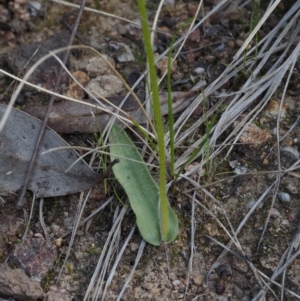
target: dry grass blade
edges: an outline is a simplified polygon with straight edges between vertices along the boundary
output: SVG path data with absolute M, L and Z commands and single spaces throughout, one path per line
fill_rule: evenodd
M 118 247 L 120 235 L 120 231 L 121 223 L 125 215 L 128 210 L 128 206 L 124 206 L 114 221 L 112 228 L 110 231 L 104 246 L 103 247 L 102 253 L 99 259 L 96 267 L 85 295 L 84 300 L 90 300 L 91 296 L 93 301 L 97 299 L 102 295 L 105 281 L 104 280 L 109 267 L 110 262 Z M 116 210 L 116 214 L 119 212 Z
M 112 281 L 121 259 L 124 254 L 124 252 L 135 230 L 136 226 L 134 225 L 131 229 L 125 241 L 124 241 L 123 245 L 118 254 L 117 254 L 115 259 L 113 265 L 110 270 L 102 293 L 102 297 L 101 300 L 105 300 L 106 294 L 110 285 Z
M 296 13 L 271 47 L 265 54 L 257 54 L 264 57 L 255 70 L 251 71 L 252 75 L 243 86 L 238 94 L 232 100 L 218 121 L 212 132 L 210 139 L 210 148 L 214 150 L 210 158 L 216 157 L 222 151 L 223 147 L 215 148 L 216 142 L 218 138 L 225 130 L 231 126 L 236 119 L 261 95 L 265 94 L 263 98 L 258 104 L 245 118 L 245 119 L 236 126 L 234 131 L 227 137 L 224 143 L 230 143 L 235 144 L 237 140 L 242 133 L 246 126 L 252 122 L 267 104 L 270 99 L 278 87 L 288 69 L 292 68 L 293 63 L 299 55 L 299 43 L 288 58 L 285 58 L 285 62 L 282 61 L 289 48 L 288 46 L 278 61 L 283 63 L 274 71 L 275 63 L 265 75 L 267 78 L 269 73 L 272 74 L 267 80 L 263 78 L 260 82 L 256 80 L 256 76 L 260 71 L 278 45 L 287 34 L 289 29 L 291 31 L 299 15 L 299 11 Z M 243 60 L 238 61 L 229 65 L 223 73 L 204 91 L 203 95 L 201 95 L 185 110 L 176 123 L 175 128 L 180 125 L 179 129 L 187 122 L 190 116 L 199 104 L 203 102 L 203 97 L 207 98 L 225 82 L 229 80 L 237 71 L 242 69 L 244 65 Z M 202 117 L 184 132 L 176 136 L 176 145 L 180 145 L 186 138 L 191 136 L 197 128 L 203 124 L 207 118 L 213 115 L 216 111 L 226 100 L 226 95 L 219 100 L 216 106 L 207 111 L 207 117 Z M 199 146 L 204 141 L 201 138 L 193 143 L 189 149 L 177 160 L 176 166 L 183 164 L 191 154 L 193 150 Z M 290 48 L 293 45 L 298 31 L 299 25 L 296 30 L 291 32 L 291 38 L 289 42 Z M 245 65 L 249 65 L 254 59 L 250 59 Z M 201 169 L 200 165 L 192 170 Z M 203 151 L 198 153 L 198 156 L 203 155 Z M 277 32 L 282 28 L 277 26 Z M 254 51 L 254 48 L 249 51 L 249 54 Z M 192 172 L 186 173 L 189 176 Z M 291 11 L 295 12 L 295 7 Z M 274 36 L 274 31 L 271 35 Z
M 238 9 L 241 17 L 244 9 L 248 15 L 257 1 L 234 1 L 222 0 L 214 7 L 202 0 L 187 8 L 195 11 L 188 29 L 173 45 L 172 59 L 187 60 L 193 58 L 189 40 L 198 29 L 200 38 L 208 42 L 212 56 L 225 58 L 223 72 L 210 73 L 215 61 L 204 60 L 205 52 L 195 56 L 199 61 L 188 67 L 192 77 L 193 68 L 212 62 L 212 67 L 204 68 L 209 84 L 178 117 L 174 125 L 176 154 L 175 167 L 177 171 L 184 167 L 177 181 L 170 178 L 167 187 L 183 227 L 177 241 L 170 246 L 170 262 L 161 250 L 154 249 L 142 240 L 137 253 L 128 248 L 129 243 L 136 239 L 134 222 L 124 225 L 131 213 L 126 204 L 123 208 L 115 197 L 111 197 L 96 209 L 94 205 L 92 214 L 83 219 L 84 211 L 89 205 L 89 195 L 81 194 L 65 260 L 59 274 L 62 278 L 67 260 L 72 261 L 71 253 L 76 238 L 80 239 L 79 227 L 92 221 L 93 217 L 103 211 L 115 213 L 112 228 L 105 228 L 105 242 L 101 241 L 101 253 L 85 294 L 84 300 L 124 300 L 135 297 L 132 293 L 136 287 L 150 294 L 145 274 L 149 273 L 148 264 L 152 260 L 156 269 L 174 270 L 174 257 L 177 274 L 166 284 L 159 283 L 160 294 L 169 285 L 172 293 L 178 289 L 172 282 L 180 278 L 182 286 L 180 290 L 186 300 L 223 299 L 231 293 L 236 300 L 251 296 L 252 300 L 267 300 L 274 297 L 283 301 L 300 299 L 299 291 L 295 284 L 298 280 L 292 276 L 292 272 L 298 271 L 294 264 L 299 258 L 299 226 L 293 239 L 279 241 L 281 248 L 265 243 L 277 241 L 272 236 L 266 240 L 267 235 L 281 235 L 284 231 L 287 238 L 294 229 L 296 211 L 295 203 L 299 190 L 295 184 L 297 193 L 291 195 L 292 205 L 277 202 L 277 193 L 287 186 L 287 178 L 298 180 L 299 158 L 289 166 L 282 164 L 282 146 L 287 144 L 296 145 L 300 117 L 290 115 L 283 121 L 279 117 L 284 110 L 300 56 L 299 25 L 300 2 L 296 1 L 279 19 L 276 15 L 275 8 L 287 7 L 286 3 L 275 0 L 270 2 L 266 10 L 260 9 L 263 14 L 256 24 L 251 24 L 252 32 L 239 26 L 243 34 L 238 35 L 238 44 L 236 36 L 226 36 L 225 49 L 223 53 L 214 52 L 212 46 L 221 44 L 218 37 L 205 40 L 208 28 L 216 23 L 230 29 L 237 24 L 223 23 L 227 20 L 241 24 L 238 19 L 229 19 L 228 15 Z M 252 123 L 269 131 L 272 138 L 261 148 L 258 161 L 251 160 L 252 152 L 260 152 L 240 140 Z M 134 126 L 130 115 L 121 109 L 126 97 L 120 106 L 111 108 L 109 103 L 96 106 L 112 116 L 104 131 L 103 140 L 104 144 L 116 119 L 128 127 Z M 222 297 L 214 294 L 217 275 L 216 268 L 225 262 L 237 270 L 227 279 L 228 286 Z M 11 106 L 24 85 L 31 85 L 27 80 L 39 63 L 61 51 L 77 49 L 96 51 L 87 46 L 73 46 L 55 51 L 36 63 L 23 79 L 19 79 L 20 85 L 11 99 Z M 154 175 L 157 171 L 157 150 L 139 135 L 142 142 L 145 158 L 153 164 L 146 164 Z M 267 125 L 260 121 L 274 95 L 280 100 L 276 118 Z M 160 26 L 160 19 L 164 17 L 164 1 L 160 1 L 156 10 L 151 16 L 155 15 L 151 31 L 153 43 Z M 237 297 L 233 288 L 237 281 L 234 274 L 247 275 L 247 289 L 243 289 L 244 296 Z M 242 175 L 228 176 L 234 174 L 229 163 L 239 159 L 248 168 Z M 139 27 L 137 23 L 115 15 L 85 7 L 87 11 L 110 18 L 115 18 Z M 155 130 L 151 125 L 151 115 L 149 110 L 147 117 L 148 124 L 142 128 L 153 141 L 157 138 Z M 86 152 L 82 157 L 97 153 L 107 154 L 103 148 L 98 146 L 93 149 L 81 148 Z M 197 275 L 207 271 L 206 278 L 209 288 L 195 281 Z M 234 194 L 227 193 L 241 178 L 246 180 Z M 161 267 L 161 261 L 156 262 L 155 257 L 148 261 L 148 255 L 159 254 L 167 265 Z M 169 49 L 164 44 L 156 63 L 168 55 Z M 144 79 L 148 72 L 146 69 L 129 91 L 127 95 Z M 80 6 L 63 1 L 52 0 L 53 3 L 76 8 Z M 170 141 L 168 130 L 165 131 L 165 144 L 168 153 Z M 62 99 L 72 100 L 66 96 L 39 89 Z M 175 33 L 170 26 L 170 32 L 164 33 L 167 41 Z M 132 267 L 124 266 L 124 261 L 130 258 L 134 263 Z M 84 89 L 64 65 L 65 70 L 76 83 Z M 185 252 L 185 258 L 181 261 L 178 255 L 182 248 Z M 262 162 L 265 154 L 270 163 L 267 167 Z M 195 113 L 200 106 L 205 112 L 200 116 Z M 281 214 L 271 218 L 272 209 L 276 210 Z M 226 49 L 228 40 L 234 44 L 234 48 Z M 243 273 L 239 272 L 237 262 L 242 262 Z M 201 51 L 209 48 L 205 43 L 200 45 Z M 198 253 L 204 264 L 196 262 Z M 268 18 L 276 20 L 276 24 L 268 23 Z M 270 263 L 263 262 L 269 253 Z M 206 133 L 207 123 L 214 120 Z M 171 292 L 167 297 L 171 300 L 175 299 Z M 179 264 L 183 262 L 184 269 L 179 270 Z M 241 77 L 239 85 L 232 84 Z M 166 75 L 161 72 L 161 83 Z M 5 117 L 0 124 L 0 130 L 5 121 Z M 204 13 L 203 18 L 199 12 L 202 8 Z M 174 13 L 170 9 L 168 19 Z M 214 13 L 220 13 L 215 21 Z M 254 41 L 256 34 L 261 38 Z M 256 257 L 252 262 L 252 252 Z M 270 25 L 271 30 L 263 29 Z M 174 16 L 179 18 L 175 9 Z
M 116 301 L 120 301 L 132 277 L 139 261 L 140 260 L 143 253 L 144 249 L 146 245 L 146 243 L 143 239 L 140 244 L 140 245 L 137 256 L 136 257 L 134 265 L 131 270 L 131 271 L 126 280 L 123 287 L 116 300 Z
M 77 210 L 74 225 L 72 230 L 72 234 L 70 240 L 70 241 L 67 252 L 66 253 L 64 261 L 60 270 L 59 274 L 57 278 L 57 283 L 58 283 L 60 279 L 66 264 L 70 255 L 72 247 L 74 243 L 75 237 L 78 229 L 80 225 L 80 220 L 82 216 L 86 204 L 89 198 L 89 195 L 91 191 L 90 190 L 84 199 L 84 192 L 80 193 L 80 196 L 77 208 Z
M 290 68 L 290 75 L 294 69 L 294 65 L 300 54 L 300 47 L 296 37 L 300 27 L 295 23 L 299 15 L 298 3 L 283 17 L 280 23 L 270 34 L 270 36 L 264 38 L 265 44 L 261 43 L 254 47 L 261 47 L 261 51 L 257 53 L 261 61 L 251 73 L 251 76 L 241 89 L 231 101 L 213 129 L 210 139 L 210 149 L 212 150 L 210 156 L 210 162 L 220 154 L 224 150 L 226 145 L 230 144 L 235 145 L 239 137 L 248 125 L 255 120 L 278 88 L 287 72 Z M 282 175 L 278 174 L 277 179 L 272 185 L 268 187 L 241 222 L 234 234 L 236 237 L 243 227 L 247 227 L 247 222 L 258 206 L 266 197 L 272 189 L 276 186 L 276 188 L 273 195 L 271 209 L 274 204 L 276 195 Z M 239 70 L 244 63 L 240 60 L 232 65 L 228 66 L 222 75 L 204 92 L 205 98 L 209 97 L 216 87 L 226 79 L 228 80 L 235 73 L 230 70 Z M 265 94 L 262 99 L 239 123 L 220 146 L 217 146 L 217 140 L 220 136 L 244 111 L 248 109 L 251 105 L 259 96 Z M 263 78 L 257 79 L 259 73 L 270 57 L 274 53 L 280 48 L 282 43 L 287 47 L 272 67 L 268 70 Z M 201 119 L 190 128 L 176 137 L 178 145 L 188 137 L 192 135 L 196 127 L 199 127 L 205 121 Z M 184 174 L 183 178 L 191 177 L 196 172 L 204 168 L 203 161 Z M 271 281 L 266 286 L 253 300 L 260 300 L 270 288 Z M 187 150 L 178 161 L 180 165 L 188 158 L 192 150 Z M 193 108 L 194 103 L 182 116 L 185 116 L 186 120 L 180 120 L 179 124 L 188 120 Z M 218 261 L 229 251 L 230 245 L 236 242 L 231 236 L 231 242 L 225 249 Z M 193 143 L 193 149 L 201 144 L 202 140 L 200 139 Z M 295 15 L 283 29 L 283 22 L 285 22 L 294 14 Z M 283 139 L 277 134 L 278 150 L 280 149 L 279 143 Z M 272 40 L 272 45 L 268 51 L 263 51 Z M 276 272 L 270 280 L 274 281 L 280 272 Z M 199 96 L 195 103 L 200 102 L 204 100 L 203 96 Z M 251 59 L 246 62 L 246 66 L 252 67 Z M 283 42 L 284 37 L 290 36 L 289 42 Z M 284 90 L 280 106 L 281 109 L 285 94 Z M 251 265 L 255 275 L 258 275 L 255 267 Z M 278 266 L 278 270 L 284 272 L 283 266 Z M 279 116 L 277 119 L 277 132 L 279 128 Z M 292 295 L 298 298 L 298 295 L 288 290 Z M 275 34 L 279 35 L 274 43 Z M 227 156 L 233 148 L 233 145 L 228 151 Z M 282 284 L 282 301 L 284 288 Z M 199 156 L 203 156 L 203 152 L 199 152 Z M 213 265 L 208 274 L 214 269 Z M 199 186 L 194 182 L 195 187 Z M 193 180 L 189 182 L 193 185 Z M 259 277 L 258 281 L 261 281 L 261 277 Z M 292 129 L 296 128 L 293 124 Z M 279 152 L 277 157 L 280 158 Z M 288 77 L 287 83 L 290 81 Z M 295 125 L 299 121 L 295 121 Z M 210 196 L 211 200 L 214 197 Z M 252 49 L 249 53 L 255 49 Z

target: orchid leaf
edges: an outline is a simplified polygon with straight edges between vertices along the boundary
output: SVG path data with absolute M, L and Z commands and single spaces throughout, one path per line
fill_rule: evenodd
M 120 161 L 113 166 L 113 171 L 116 178 L 124 189 L 129 199 L 132 208 L 136 216 L 136 220 L 141 236 L 149 243 L 158 246 L 162 242 L 161 227 L 161 223 L 159 213 L 159 187 L 151 175 L 138 150 L 126 133 L 121 127 L 114 124 L 109 135 L 111 160 L 113 161 L 117 159 Z M 169 242 L 173 241 L 176 237 L 178 232 L 178 221 L 176 216 L 168 202 L 168 211 L 169 227 L 164 241 Z

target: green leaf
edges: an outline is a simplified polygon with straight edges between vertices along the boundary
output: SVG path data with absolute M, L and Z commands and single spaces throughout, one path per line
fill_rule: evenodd
M 157 246 L 160 245 L 162 239 L 160 227 L 159 206 L 159 190 L 158 186 L 152 177 L 139 152 L 136 147 L 123 129 L 117 125 L 113 125 L 109 136 L 110 146 L 111 161 L 117 159 L 120 161 L 113 166 L 113 171 L 117 179 L 124 189 L 129 199 L 132 208 L 136 216 L 136 220 L 140 233 L 145 240 L 149 243 Z M 164 242 L 170 242 L 174 240 L 178 233 L 178 221 L 176 215 L 168 202 L 168 217 L 169 221 L 167 234 L 164 238 Z

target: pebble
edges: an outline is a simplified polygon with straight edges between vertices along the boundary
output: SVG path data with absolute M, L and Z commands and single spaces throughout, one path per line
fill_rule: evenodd
M 194 69 L 194 72 L 197 74 L 203 74 L 205 71 L 205 69 L 201 67 L 196 67 L 198 68 Z
M 273 208 L 269 210 L 270 216 L 277 217 L 281 216 L 280 215 L 280 212 L 275 208 Z
M 265 109 L 264 111 L 264 115 L 268 118 L 272 120 L 277 119 L 279 113 L 280 105 L 280 101 L 279 101 L 275 99 L 271 99 L 268 105 Z M 281 109 L 280 112 L 280 119 L 282 119 L 286 117 L 287 113 L 287 106 L 284 104 Z
M 293 223 L 296 219 L 296 216 L 294 212 L 286 212 L 286 217 L 289 222 L 289 223 Z
M 203 282 L 203 277 L 201 276 L 197 276 L 192 279 L 193 284 L 197 286 L 201 286 Z
M 113 59 L 105 55 L 102 55 L 102 57 L 93 57 L 89 59 L 88 58 L 88 63 L 86 66 L 86 71 L 89 76 L 93 78 L 97 77 L 97 76 L 106 74 L 111 74 L 112 72 L 105 60 L 106 60 L 114 67 L 115 67 L 115 63 Z
M 300 154 L 299 153 L 295 148 L 289 146 L 285 146 L 281 148 L 281 153 L 292 157 L 295 161 L 299 159 L 300 158 Z
M 293 194 L 297 194 L 298 193 L 298 189 L 296 185 L 293 183 L 288 183 L 286 187 L 289 192 Z
M 229 48 L 234 48 L 235 46 L 235 44 L 233 40 L 232 40 L 228 42 L 227 45 Z
M 278 199 L 282 202 L 287 203 L 289 203 L 291 199 L 289 194 L 284 192 L 279 192 L 277 195 Z
M 250 144 L 249 146 L 252 148 L 256 148 L 267 141 L 267 140 L 271 138 L 271 133 L 258 127 L 255 123 L 250 123 L 245 129 L 242 134 L 239 138 L 239 142 L 244 143 Z
M 53 232 L 56 233 L 60 230 L 60 226 L 56 225 L 57 224 L 52 224 L 50 227 Z
M 59 238 L 55 240 L 55 244 L 57 247 L 61 247 L 62 242 L 62 238 Z
M 11 255 L 11 259 L 14 265 L 23 269 L 31 278 L 39 281 L 44 278 L 48 271 L 52 269 L 57 258 L 57 253 L 56 246 L 52 245 L 52 243 L 47 241 L 41 237 L 36 237 L 32 238 L 28 237 L 23 242 L 16 245 L 14 250 Z M 41 234 L 37 233 L 35 234 Z M 26 254 L 26 256 L 23 255 Z
M 19 300 L 35 300 L 39 299 L 40 300 L 43 296 L 43 291 L 40 285 L 40 283 L 31 279 L 25 274 L 24 270 L 19 268 L 13 269 L 10 268 L 7 263 L 2 263 L 0 266 L 1 273 L 0 276 L 0 291 L 1 295 L 11 296 Z
M 42 233 L 34 233 L 34 237 L 37 238 L 42 238 L 43 240 L 44 237 Z
M 49 301 L 53 300 L 58 301 L 70 301 L 74 299 L 69 295 L 69 294 L 66 289 L 61 288 L 57 286 L 53 285 L 54 286 L 51 286 L 44 299 L 45 301 Z
M 172 284 L 174 287 L 177 286 L 179 286 L 181 283 L 181 281 L 177 279 L 173 281 Z
M 31 17 L 37 17 L 38 14 L 41 9 L 41 3 L 40 3 L 36 1 L 32 1 L 30 2 L 29 2 L 25 9 L 29 13 Z
M 121 63 L 133 61 L 135 60 L 134 56 L 129 46 L 124 43 L 116 42 L 110 42 L 109 46 L 113 49 L 115 50 L 116 58 L 117 61 Z
M 130 250 L 133 252 L 137 251 L 139 247 L 139 244 L 135 243 L 130 243 Z
M 74 81 L 69 85 L 67 93 L 68 98 L 69 97 L 73 97 L 73 98 L 81 100 L 84 99 L 85 93 L 85 91 Z M 90 80 L 89 76 L 85 73 L 81 71 L 76 71 L 72 73 L 73 77 L 84 87 L 88 84 Z
M 104 96 L 102 97 L 107 97 L 114 94 L 118 94 L 122 91 L 123 85 L 122 81 L 120 79 L 113 75 L 103 75 L 91 80 L 87 86 L 86 85 L 86 90 L 91 94 L 95 96 L 95 97 L 99 97 L 99 95 Z

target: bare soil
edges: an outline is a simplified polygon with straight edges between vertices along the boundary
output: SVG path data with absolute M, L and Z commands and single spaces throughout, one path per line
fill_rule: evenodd
M 238 234 L 238 240 L 244 252 L 232 245 L 231 252 L 224 252 L 224 247 L 231 242 L 232 229 L 236 229 L 276 177 L 277 161 L 274 131 L 277 115 L 271 103 L 256 119 L 252 128 L 247 130 L 233 149 L 229 157 L 225 158 L 226 152 L 214 159 L 214 165 L 208 167 L 200 182 L 209 192 L 195 191 L 196 202 L 191 199 L 193 192 L 188 192 L 193 186 L 189 182 L 181 180 L 170 189 L 169 195 L 170 201 L 178 216 L 180 223 L 179 235 L 174 243 L 155 247 L 147 244 L 133 276 L 121 300 L 252 300 L 265 281 L 259 271 L 270 277 L 277 267 L 282 255 L 299 231 L 300 212 L 298 203 L 300 195 L 299 175 L 290 172 L 283 177 L 277 191 L 287 193 L 290 197 L 289 201 L 270 194 L 257 207 Z M 45 199 L 43 214 L 51 242 L 57 251 L 48 270 L 39 280 L 44 293 L 39 299 L 48 300 L 46 294 L 53 285 L 65 292 L 58 300 L 82 300 L 113 224 L 117 207 L 121 211 L 122 205 L 116 199 L 93 219 L 78 229 L 69 259 L 58 282 L 56 281 L 70 241 L 70 233 L 77 214 L 78 195 Z M 212 17 L 188 38 L 177 61 L 172 76 L 174 90 L 187 91 L 201 78 L 208 84 L 218 77 L 233 57 L 249 33 L 253 8 L 249 5 L 242 7 L 232 6 Z M 91 45 L 114 60 L 118 71 L 129 81 L 145 69 L 145 57 L 139 29 L 127 26 L 123 21 L 85 12 L 79 29 L 78 44 L 85 43 Z M 5 21 L 0 28 L 0 68 L 16 73 L 17 68 L 9 57 L 17 47 L 45 40 L 61 30 L 68 30 L 62 21 L 68 9 L 53 3 L 49 5 L 45 21 L 41 10 L 36 17 L 26 13 L 26 4 L 19 0 L 13 0 L 9 5 L 0 3 L 0 17 Z M 27 193 L 25 211 L 15 208 L 16 195 L 3 197 L 6 202 L 0 208 L 0 263 L 7 261 L 13 269 L 19 266 L 16 250 L 24 231 L 26 215 L 30 212 L 31 194 Z M 286 100 L 286 112 L 281 121 L 281 136 L 288 132 L 283 144 L 287 148 L 281 152 L 281 165 L 287 169 L 298 160 L 297 156 L 300 146 L 300 126 L 288 131 L 299 115 L 299 76 L 300 66 L 297 62 Z M 197 2 L 184 2 L 174 7 L 168 6 L 163 8 L 158 25 L 159 31 L 180 35 L 188 29 L 180 25 L 196 13 Z M 109 286 L 105 300 L 116 300 L 135 261 L 141 238 L 136 229 Z M 137 20 L 136 4 L 132 1 L 89 1 L 88 5 L 133 20 Z M 300 294 L 300 261 L 296 257 L 285 274 L 285 285 L 284 300 L 297 300 L 293 293 Z M 106 182 L 94 188 L 91 197 L 84 208 L 83 219 L 113 195 L 112 189 L 106 191 Z M 286 1 L 278 6 L 259 32 L 260 39 L 275 26 L 291 5 Z M 35 202 L 29 235 L 30 240 L 45 239 L 39 217 L 39 201 Z M 134 214 L 128 209 L 121 226 L 120 248 L 134 225 Z M 9 86 L 12 80 L 0 73 L 1 103 L 8 103 L 14 85 Z M 241 73 L 237 77 L 225 83 L 219 92 L 237 91 L 249 75 Z M 61 136 L 72 145 L 86 145 L 87 140 L 95 142 L 94 135 L 71 135 L 65 134 Z M 158 32 L 155 36 L 155 51 L 160 55 L 168 46 L 171 38 L 166 34 Z M 279 300 L 281 292 L 277 285 L 271 285 L 265 300 Z M 19 102 L 21 109 L 25 98 L 25 104 L 38 101 L 39 96 L 25 91 Z M 225 178 L 237 168 L 244 168 L 248 174 L 214 183 Z M 211 10 L 216 1 L 206 1 L 199 18 Z M 122 62 L 127 47 L 131 50 L 135 60 Z M 70 54 L 78 60 L 88 53 L 75 50 Z M 152 1 L 149 7 L 151 21 L 158 6 Z M 8 295 L 16 300 L 27 300 L 28 296 Z M 202 113 L 202 107 L 189 121 L 197 120 Z M 68 15 L 65 19 L 72 25 L 75 15 Z M 280 86 L 275 95 L 280 98 L 284 86 Z M 208 101 L 208 106 L 215 104 L 218 100 L 212 97 Z M 125 50 L 114 47 L 117 43 L 125 45 Z M 70 83 L 66 83 L 61 92 L 65 94 Z M 194 135 L 202 135 L 205 129 L 200 128 Z M 191 238 L 194 230 L 194 245 L 191 249 Z M 265 226 L 269 212 L 271 217 L 264 232 Z M 299 244 L 295 241 L 294 250 L 298 250 Z M 75 72 L 74 65 L 70 64 L 70 71 Z M 281 283 L 283 278 L 279 277 L 275 281 Z M 160 66 L 159 74 L 165 66 Z M 122 96 L 123 90 L 116 93 Z M 260 12 L 264 10 L 263 3 Z

